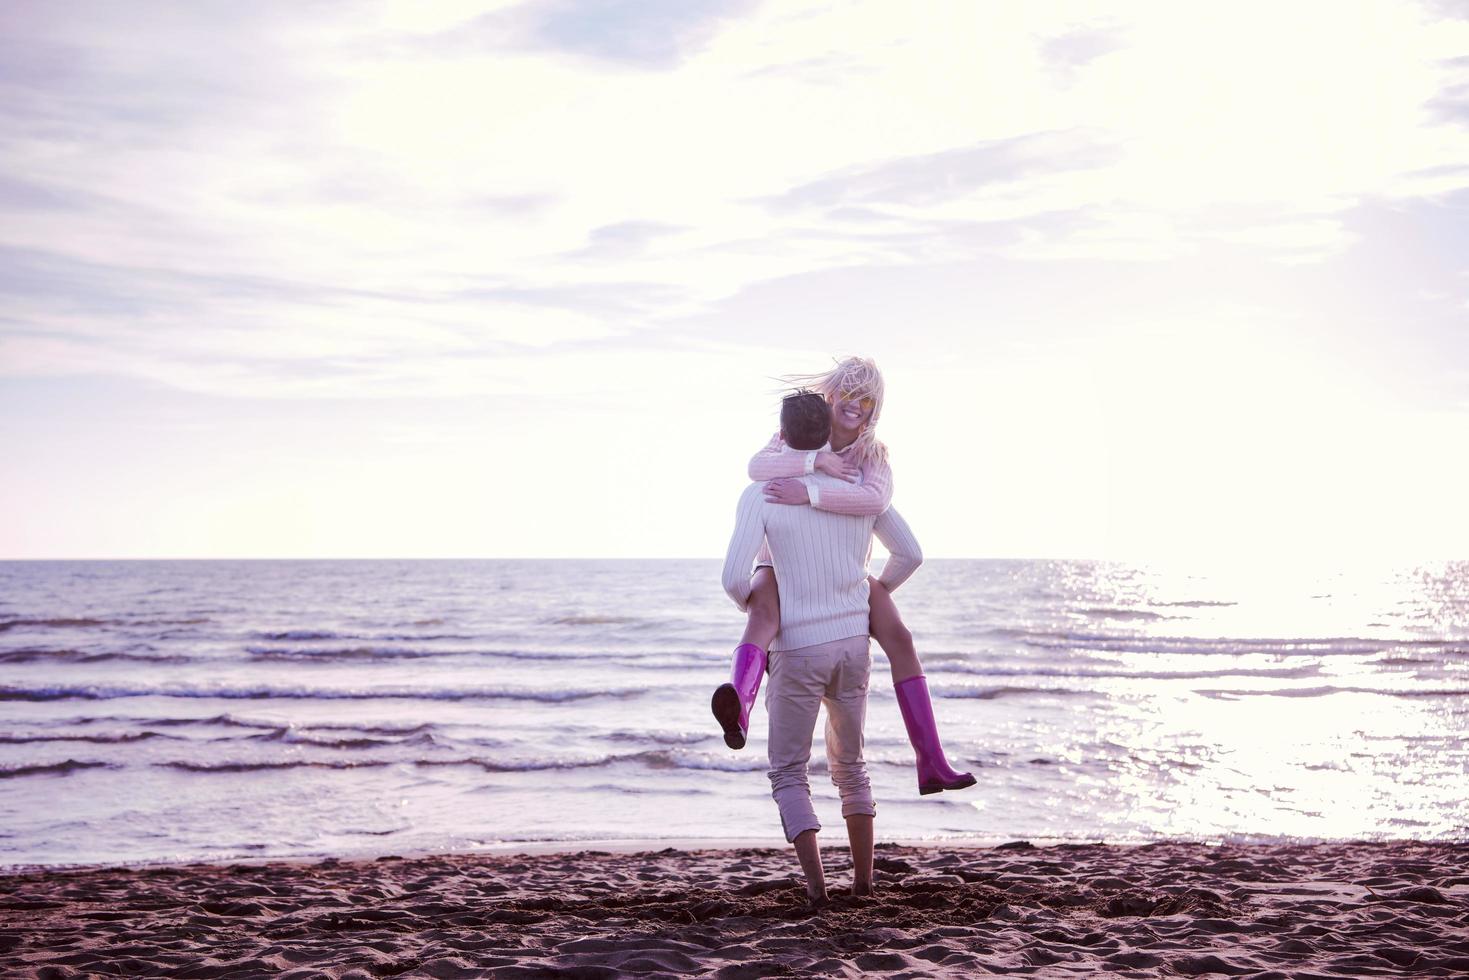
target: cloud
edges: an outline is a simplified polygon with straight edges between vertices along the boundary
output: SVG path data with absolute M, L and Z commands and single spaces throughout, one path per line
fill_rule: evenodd
M 41 182 L 13 178 L 0 174 L 0 212 L 78 211 L 96 206 L 99 201 L 98 196 L 65 191 L 57 187 Z
M 173 270 L 91 262 L 37 251 L 0 249 L 0 294 L 8 298 L 6 322 L 0 329 L 0 374 L 64 373 L 66 363 L 81 373 L 103 370 L 130 372 L 200 391 L 217 382 L 236 394 L 342 394 L 373 387 L 380 392 L 413 391 L 381 381 L 414 361 L 437 364 L 444 358 L 493 359 L 528 350 L 563 347 L 616 334 L 619 321 L 635 320 L 662 287 L 629 285 L 535 289 L 498 285 L 469 288 L 389 292 L 247 275 L 203 275 Z
M 383 297 L 364 290 L 342 289 L 283 278 L 265 278 L 248 274 L 214 275 L 134 265 L 122 260 L 112 263 L 94 262 L 62 254 L 30 249 L 0 248 L 0 289 L 12 296 L 30 298 L 56 309 L 71 309 L 80 304 L 97 303 L 99 309 L 119 311 L 158 311 L 202 313 L 211 305 L 269 300 L 295 304 L 321 304 L 345 297 Z
M 851 54 L 837 51 L 833 51 L 819 56 L 753 67 L 744 73 L 744 77 L 752 80 L 773 79 L 829 88 L 837 87 L 856 78 L 875 75 L 879 72 L 874 66 Z
M 982 142 L 972 146 L 883 162 L 876 165 L 853 168 L 794 187 L 768 202 L 778 210 L 892 205 L 930 207 L 963 197 L 991 185 L 1008 183 L 1043 174 L 1100 167 L 1116 158 L 1116 152 L 1091 136 L 1077 132 L 1041 132 Z
M 746 12 L 755 5 L 748 0 L 569 0 L 526 4 L 530 37 L 549 47 L 633 65 L 671 67 L 708 41 L 723 21 Z
M 466 302 L 488 302 L 581 313 L 601 322 L 635 324 L 677 300 L 676 290 L 658 282 L 621 282 L 579 283 L 574 281 L 556 285 L 540 286 L 504 285 L 487 288 L 467 288 L 455 291 L 451 294 L 454 299 Z
M 724 23 L 751 12 L 759 0 L 533 0 L 507 10 L 493 12 L 469 24 L 453 28 L 438 41 L 461 49 L 471 39 L 488 47 L 564 53 L 607 63 L 650 70 L 672 70 L 709 43 Z
M 589 260 L 600 260 L 631 255 L 643 252 L 654 240 L 676 234 L 684 229 L 680 226 L 660 222 L 640 221 L 626 221 L 594 228 L 589 233 L 587 247 L 576 253 L 576 257 Z
M 1122 48 L 1125 42 L 1121 33 L 1114 29 L 1084 28 L 1044 39 L 1040 44 L 1040 52 L 1043 59 L 1051 68 L 1066 72 L 1085 66 L 1108 53 Z
M 1469 6 L 1461 0 L 1419 0 L 1420 4 L 1428 11 L 1438 18 L 1449 19 L 1469 20 Z
M 1428 108 L 1434 114 L 1435 118 L 1469 128 L 1469 56 L 1446 59 L 1443 64 L 1450 80 L 1439 93 L 1428 102 Z
M 1177 258 L 1193 250 L 1180 234 L 1176 223 L 1168 217 L 1145 211 L 1093 209 L 1076 212 L 1065 217 L 1069 220 L 1043 223 L 1028 222 L 1021 228 L 1018 241 L 1005 247 L 1002 253 L 1011 258 L 1029 261 L 1068 261 L 1091 260 L 1110 262 L 1155 262 Z
M 121 136 L 150 143 L 182 128 L 207 128 L 268 116 L 277 99 L 299 99 L 313 86 L 311 65 L 279 58 L 279 42 L 284 31 L 308 31 L 315 21 L 309 10 L 272 9 L 269 5 L 187 4 L 80 2 L 65 7 L 22 0 L 8 5 L 0 29 L 0 87 L 5 103 L 6 137 L 70 138 L 86 144 Z
M 538 214 L 553 206 L 558 200 L 558 196 L 547 193 L 523 193 L 521 194 L 496 194 L 473 196 L 458 202 L 461 206 L 473 210 L 482 209 L 499 215 L 517 217 L 530 217 Z

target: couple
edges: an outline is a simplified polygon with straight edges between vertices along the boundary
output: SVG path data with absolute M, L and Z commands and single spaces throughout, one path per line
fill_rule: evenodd
M 862 750 L 870 655 L 869 634 L 879 640 L 889 658 L 900 709 L 915 753 L 921 795 L 972 786 L 974 777 L 951 769 L 939 742 L 926 682 L 909 633 L 889 595 L 921 564 L 920 548 L 903 519 L 890 508 L 891 478 L 884 447 L 873 433 L 882 405 L 882 378 L 872 361 L 850 357 L 825 374 L 787 379 L 816 389 L 789 395 L 781 405 L 781 431 L 749 464 L 752 483 L 742 495 L 722 575 L 723 588 L 748 615 L 746 630 L 735 652 L 730 682 L 717 688 L 711 705 L 730 748 L 744 747 L 752 707 L 768 662 L 771 680 L 767 688 L 769 776 L 787 840 L 795 846 L 813 906 L 828 901 L 817 838 L 820 826 L 811 803 L 806 769 L 819 705 L 827 707 L 826 744 L 831 778 L 840 793 L 853 858 L 855 895 L 872 893 L 874 805 Z M 891 554 L 880 579 L 869 579 L 866 568 L 874 532 Z

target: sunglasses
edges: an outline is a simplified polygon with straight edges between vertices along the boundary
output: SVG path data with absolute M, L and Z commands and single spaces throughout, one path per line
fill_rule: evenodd
M 859 397 L 859 392 L 848 390 L 839 390 L 835 395 L 836 400 L 842 402 L 851 402 L 856 401 L 860 408 L 865 411 L 872 409 L 875 403 L 873 398 L 864 396 Z

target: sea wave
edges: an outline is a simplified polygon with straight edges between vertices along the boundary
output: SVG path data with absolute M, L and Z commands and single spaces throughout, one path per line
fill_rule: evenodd
M 1469 696 L 1469 688 L 1431 688 L 1409 689 L 1377 688 L 1361 686 L 1321 686 L 1305 688 L 1249 689 L 1201 689 L 1196 691 L 1199 695 L 1219 699 L 1230 699 L 1253 696 L 1268 696 L 1298 698 L 1323 697 L 1338 694 L 1366 694 L 1405 698 L 1460 697 Z
M 273 641 L 303 641 L 347 638 L 336 632 L 328 630 L 299 629 L 299 630 L 265 631 L 251 631 L 250 636 L 257 639 Z
M 145 619 L 139 618 L 116 620 L 116 624 L 130 626 L 163 626 L 204 625 L 214 621 L 208 617 L 191 617 L 189 618 L 149 618 Z
M 686 745 L 704 741 L 709 737 L 707 733 L 668 731 L 635 731 L 624 729 L 616 729 L 601 736 L 609 741 L 637 743 L 641 744 L 649 742 L 666 745 Z
M 1321 666 L 1317 664 L 1305 664 L 1276 667 L 1247 668 L 1243 667 L 1223 667 L 1215 669 L 1179 670 L 1136 670 L 1057 666 L 1053 667 L 1024 665 L 1012 667 L 958 662 L 946 662 L 937 668 L 931 667 L 928 672 L 931 678 L 951 674 L 981 677 L 1053 677 L 1142 680 L 1190 680 L 1237 676 L 1285 679 L 1299 679 L 1321 675 Z
M 290 662 L 313 661 L 321 662 L 402 659 L 417 659 L 450 655 L 452 651 L 442 651 L 369 646 L 331 649 L 311 648 L 279 648 L 247 646 L 244 651 L 253 659 L 259 661 L 283 661 Z
M 101 768 L 116 768 L 111 764 L 103 762 L 69 759 L 59 763 L 10 767 L 0 767 L 0 779 L 4 779 L 43 775 L 66 775 L 83 770 Z
M 196 658 L 175 654 L 142 654 L 123 652 L 91 651 L 67 649 L 21 648 L 0 652 L 0 664 L 57 663 L 92 664 L 106 662 L 133 662 L 157 664 L 179 664 L 196 662 Z
M 29 687 L 0 686 L 0 701 L 102 700 L 133 697 L 153 697 L 262 700 L 266 699 L 357 700 L 390 699 L 418 699 L 438 701 L 503 700 L 558 703 L 596 698 L 628 699 L 648 692 L 646 688 L 545 690 L 492 688 L 487 687 L 443 689 L 407 687 L 360 689 L 259 685 L 192 687 L 179 685 L 137 686 L 113 685 L 41 685 Z
M 195 725 L 275 731 L 284 730 L 292 727 L 278 721 L 241 718 L 229 712 L 201 717 L 134 718 L 118 716 L 97 716 L 85 721 L 130 721 L 156 727 Z M 436 726 L 430 722 L 409 725 L 379 724 L 359 724 L 315 722 L 308 727 L 312 731 L 341 731 L 370 734 L 409 736 L 430 733 Z
M 280 727 L 280 722 L 256 721 L 239 718 L 226 712 L 208 717 L 173 717 L 144 719 L 148 725 L 156 726 L 212 725 L 226 727 L 238 727 L 254 729 L 266 728 L 271 729 Z M 134 720 L 115 716 L 98 716 L 95 720 L 101 721 Z
M 120 621 L 89 618 L 61 617 L 51 618 L 14 618 L 0 621 L 0 632 L 16 629 L 27 628 L 83 628 L 112 625 L 121 625 Z
M 341 770 L 348 769 L 381 767 L 396 764 L 390 760 L 304 760 L 295 759 L 284 761 L 202 763 L 180 760 L 151 763 L 156 767 L 199 773 L 211 773 L 215 774 L 297 769 L 304 768 Z
M 19 745 L 35 743 L 60 742 L 79 742 L 95 744 L 123 744 L 158 738 L 176 740 L 181 740 L 182 736 L 176 736 L 145 730 L 146 731 L 99 735 L 64 734 L 12 735 L 0 735 L 0 744 Z
M 1098 691 L 1059 687 L 1000 686 L 983 688 L 953 689 L 940 688 L 932 692 L 936 696 L 948 699 L 968 699 L 991 700 L 1000 698 L 1035 695 L 1067 697 L 1105 697 Z
M 640 617 L 615 616 L 611 615 L 573 615 L 547 619 L 546 623 L 552 625 L 590 626 L 607 625 L 631 625 L 643 622 Z
M 425 734 L 430 732 L 436 727 L 431 721 L 414 725 L 390 725 L 314 723 L 309 727 L 313 730 L 352 731 L 374 734 L 405 735 Z
M 125 627 L 199 625 L 211 622 L 208 618 L 193 617 L 187 618 L 144 618 L 132 617 L 99 619 L 94 617 L 16 617 L 0 620 L 0 632 L 16 629 L 70 629 L 121 626 Z
M 435 634 L 390 632 L 345 633 L 337 631 L 313 629 L 293 629 L 274 631 L 253 631 L 247 635 L 252 639 L 276 642 L 302 642 L 336 640 L 357 641 L 416 641 L 469 640 L 474 639 L 473 635 L 461 633 L 439 633 Z
M 432 734 L 422 732 L 397 739 L 360 735 L 355 737 L 347 736 L 321 736 L 292 727 L 285 727 L 246 737 L 246 741 L 261 743 L 269 742 L 325 748 L 354 750 L 391 746 L 426 746 L 439 744 Z
M 550 661 L 572 661 L 605 662 L 609 656 L 606 652 L 521 649 L 445 649 L 369 646 L 329 648 L 315 647 L 274 647 L 255 645 L 244 647 L 251 660 L 269 662 L 364 662 L 378 660 L 407 660 L 433 658 L 460 658 L 473 657 L 541 662 Z
M 150 766 L 204 774 L 228 774 L 261 771 L 276 771 L 300 768 L 351 769 L 407 764 L 422 768 L 469 767 L 489 773 L 524 773 L 567 770 L 593 770 L 621 764 L 629 764 L 656 770 L 679 770 L 745 772 L 765 771 L 768 763 L 763 756 L 747 755 L 739 756 L 682 749 L 654 748 L 635 752 L 595 754 L 578 757 L 496 758 L 474 755 L 445 758 L 372 758 L 333 759 L 329 758 L 239 759 L 208 762 L 182 759 L 151 762 Z
M 488 759 L 478 756 L 455 759 L 417 759 L 414 764 L 423 767 L 458 766 L 474 766 L 489 772 L 528 772 L 552 770 L 595 769 L 623 763 L 630 763 L 661 770 L 684 769 L 688 770 L 742 772 L 766 771 L 769 762 L 762 756 L 699 752 L 695 750 L 671 748 L 654 748 L 635 752 L 594 755 L 578 758 L 554 758 Z
M 1148 610 L 1144 610 L 1104 607 L 1083 609 L 1082 613 L 1088 617 L 1100 619 L 1150 621 L 1156 621 L 1182 618 L 1166 616 Z
M 986 631 L 986 636 L 1019 643 L 1033 648 L 1048 650 L 1155 653 L 1242 654 L 1254 653 L 1332 655 L 1366 655 L 1401 649 L 1434 649 L 1452 653 L 1464 648 L 1464 644 L 1452 641 L 1429 639 L 1400 639 L 1356 637 L 1202 637 L 997 628 Z

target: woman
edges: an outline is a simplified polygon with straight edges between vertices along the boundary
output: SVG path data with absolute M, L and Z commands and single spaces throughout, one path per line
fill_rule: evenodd
M 831 408 L 831 450 L 802 453 L 786 451 L 779 434 L 749 461 L 749 478 L 767 482 L 765 500 L 793 506 L 809 505 L 837 513 L 872 516 L 889 510 L 893 485 L 885 446 L 874 437 L 883 399 L 883 379 L 873 360 L 846 358 L 824 374 L 795 376 L 784 380 L 822 393 Z M 920 795 L 965 788 L 976 783 L 972 774 L 955 772 L 947 761 L 939 740 L 926 680 L 912 638 L 885 586 L 870 577 L 869 630 L 887 654 L 899 705 L 916 758 Z M 766 651 L 779 630 L 779 594 L 774 568 L 762 558 L 753 575 L 747 625 L 732 662 L 731 681 L 717 688 L 712 701 L 713 712 L 724 728 L 726 744 L 735 749 L 744 747 L 749 715 L 766 666 Z M 850 486 L 807 487 L 798 477 L 818 471 L 849 482 Z M 892 511 L 889 519 L 902 520 Z

